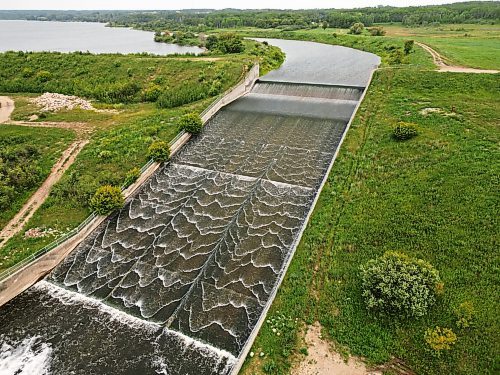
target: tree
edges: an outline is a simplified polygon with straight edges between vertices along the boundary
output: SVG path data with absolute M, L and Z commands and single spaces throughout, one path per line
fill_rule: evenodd
M 202 129 L 203 125 L 201 120 L 199 116 L 195 113 L 191 113 L 189 114 L 183 115 L 180 119 L 178 123 L 180 129 L 192 134 L 195 135 L 200 133 Z
M 107 185 L 99 187 L 92 198 L 91 197 L 90 204 L 91 208 L 99 215 L 106 215 L 110 213 L 119 208 L 123 207 L 124 203 L 124 198 L 120 188 L 114 186 Z
M 322 25 L 323 30 L 326 30 L 329 26 L 330 25 L 326 22 L 323 22 Z
M 404 42 L 404 51 L 405 55 L 409 55 L 413 50 L 414 46 L 414 40 L 408 40 Z
M 170 148 L 167 142 L 158 140 L 156 141 L 155 141 L 149 146 L 148 151 L 148 157 L 158 162 L 163 162 L 168 160 L 170 156 Z
M 360 22 L 356 22 L 350 27 L 349 32 L 349 33 L 355 35 L 361 35 L 364 29 L 364 24 Z
M 230 54 L 243 52 L 244 48 L 242 37 L 233 33 L 222 33 L 218 35 L 220 36 L 210 35 L 207 39 L 206 44 L 206 48 L 212 51 L 217 50 L 221 52 Z

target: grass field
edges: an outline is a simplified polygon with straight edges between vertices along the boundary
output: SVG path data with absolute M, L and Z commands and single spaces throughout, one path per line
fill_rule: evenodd
M 387 69 L 378 72 L 350 130 L 268 317 L 267 321 L 282 316 L 294 321 L 298 317 L 298 324 L 286 324 L 280 336 L 273 333 L 270 324 L 264 324 L 252 350 L 266 353 L 263 358 L 248 359 L 244 373 L 285 374 L 306 351 L 300 339 L 303 325 L 319 321 L 324 328 L 324 334 L 334 342 L 339 351 L 365 357 L 369 365 L 383 364 L 393 357 L 400 358 L 418 374 L 493 374 L 498 370 L 499 340 L 498 266 L 499 210 L 498 188 L 500 117 L 497 109 L 500 104 L 498 75 L 474 75 Z M 409 321 L 377 320 L 366 311 L 361 296 L 359 266 L 388 250 L 399 251 L 428 260 L 438 269 L 445 284 L 445 294 L 426 317 Z M 439 358 L 430 353 L 424 340 L 425 329 L 437 326 L 452 328 L 459 338 L 452 350 Z M 417 123 L 421 133 L 415 139 L 397 143 L 391 137 L 392 125 L 401 120 Z M 464 301 L 472 302 L 476 312 L 473 327 L 466 329 L 457 329 L 455 308 Z M 441 111 L 425 115 L 420 111 L 433 107 Z
M 426 26 L 428 27 L 406 27 L 394 25 L 382 25 L 387 32 L 387 36 L 398 38 L 410 38 L 427 44 L 436 50 L 455 64 L 476 68 L 500 70 L 500 25 L 455 24 L 457 25 Z
M 75 137 L 74 133 L 70 131 L 62 129 L 34 128 L 29 127 L 0 125 L 0 154 L 7 150 L 7 148 L 20 149 L 33 144 L 33 139 L 36 139 L 36 148 L 39 154 L 30 160 L 30 164 L 40 171 L 37 181 L 39 185 L 48 176 L 53 165 L 67 147 Z M 3 228 L 8 221 L 15 215 L 26 201 L 37 188 L 39 186 L 33 186 L 32 188 L 17 192 L 14 197 L 14 200 L 9 202 L 8 208 L 0 210 L 0 228 Z M 11 167 L 14 168 L 19 167 L 19 164 Z M 0 180 L 4 178 L 0 173 Z M 0 156 L 0 163 L 2 162 Z

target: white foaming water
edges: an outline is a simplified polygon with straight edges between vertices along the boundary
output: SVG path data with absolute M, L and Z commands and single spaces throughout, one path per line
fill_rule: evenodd
M 162 329 L 160 325 L 152 322 L 146 321 L 137 317 L 133 316 L 115 308 L 109 306 L 94 298 L 88 297 L 76 292 L 71 291 L 44 280 L 42 280 L 32 287 L 45 292 L 52 297 L 57 299 L 62 303 L 68 305 L 81 304 L 95 308 L 100 312 L 105 313 L 112 320 L 118 321 L 130 327 L 146 329 L 153 332 Z
M 195 347 L 201 351 L 208 354 L 214 354 L 222 360 L 223 358 L 227 358 L 227 362 L 228 366 L 233 366 L 236 361 L 236 357 L 229 352 L 225 350 L 218 348 L 206 343 L 196 340 L 191 337 L 176 331 L 164 327 L 164 331 L 168 334 L 175 336 L 182 340 L 185 346 L 191 346 Z
M 4 342 L 0 348 L 0 375 L 39 375 L 48 374 L 52 350 L 50 344 L 42 343 L 40 336 L 26 337 L 22 342 L 12 345 L 10 345 Z M 0 337 L 1 341 L 5 341 L 2 335 Z

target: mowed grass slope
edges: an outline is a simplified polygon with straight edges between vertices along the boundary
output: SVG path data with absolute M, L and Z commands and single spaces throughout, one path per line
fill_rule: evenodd
M 266 356 L 248 360 L 245 373 L 287 374 L 293 362 L 304 358 L 300 334 L 302 325 L 318 321 L 323 325 L 326 336 L 335 342 L 338 350 L 365 357 L 370 365 L 384 364 L 394 357 L 401 359 L 418 374 L 492 374 L 498 371 L 500 321 L 498 312 L 499 222 L 498 174 L 500 169 L 500 153 L 499 76 L 430 72 L 400 69 L 378 71 L 349 132 L 272 308 L 252 350 Z M 359 266 L 389 250 L 400 251 L 429 261 L 438 269 L 445 284 L 445 293 L 425 318 L 406 321 L 379 320 L 368 313 L 361 297 Z M 436 326 L 452 328 L 458 337 L 457 345 L 439 357 L 432 354 L 424 340 L 425 329 Z M 412 140 L 397 143 L 391 136 L 393 124 L 401 120 L 417 123 L 421 133 Z M 475 312 L 473 327 L 457 329 L 455 308 L 464 301 L 473 302 Z M 279 336 L 272 331 L 272 320 L 280 316 L 287 320 Z M 421 110 L 438 107 L 441 112 L 424 115 Z
M 76 136 L 72 131 L 61 129 L 40 128 L 6 125 L 0 125 L 0 163 L 6 165 L 6 168 L 11 168 L 22 167 L 19 160 L 5 160 L 8 158 L 12 158 L 25 150 L 27 146 L 33 146 L 33 139 L 37 140 L 36 144 L 34 148 L 35 152 L 28 161 L 23 158 L 22 161 L 31 164 L 28 166 L 38 172 L 35 174 L 31 174 L 30 178 L 36 178 L 30 188 L 23 188 L 23 191 L 15 190 L 13 198 L 8 205 L 0 209 L 0 229 L 2 229 L 7 223 L 20 209 L 38 187 L 48 176 L 54 163 L 59 159 L 62 153 Z M 22 182 L 10 181 L 6 181 L 7 177 L 0 173 L 0 189 L 10 185 L 14 186 Z M 13 173 L 10 178 L 20 178 L 19 174 Z

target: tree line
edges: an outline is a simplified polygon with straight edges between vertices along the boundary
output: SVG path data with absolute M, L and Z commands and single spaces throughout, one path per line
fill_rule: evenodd
M 151 30 L 171 29 L 176 30 L 193 30 L 202 31 L 206 29 L 220 29 L 240 27 L 279 28 L 288 30 L 319 27 L 349 28 L 353 23 L 360 22 L 367 26 L 377 23 L 389 23 L 394 22 L 409 25 L 422 25 L 434 23 L 463 23 L 500 22 L 500 1 L 490 1 L 484 2 L 474 1 L 469 2 L 440 5 L 413 7 L 395 7 L 385 6 L 351 9 L 289 10 L 237 10 L 233 9 L 217 10 L 208 9 L 173 11 L 166 10 L 152 11 L 14 11 L 0 11 L 0 19 L 15 19 L 65 21 L 104 22 L 114 26 L 125 26 Z

